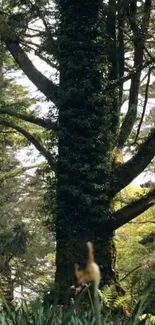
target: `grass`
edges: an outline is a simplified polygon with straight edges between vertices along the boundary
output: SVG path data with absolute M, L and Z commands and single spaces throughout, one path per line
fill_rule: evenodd
M 150 315 L 143 315 L 143 312 L 147 303 L 148 296 L 146 295 L 142 297 L 133 310 L 131 318 L 126 317 L 118 313 L 116 314 L 109 311 L 111 310 L 105 312 L 104 308 L 102 308 L 98 297 L 96 294 L 93 302 L 88 287 L 83 290 L 83 291 L 77 298 L 71 306 L 67 308 L 60 306 L 44 309 L 41 301 L 31 302 L 24 302 L 20 308 L 16 311 L 12 308 L 6 305 L 6 310 L 2 310 L 0 314 L 0 325 L 66 325 L 151 325 L 154 323 Z M 90 302 L 88 308 L 84 307 L 83 306 L 85 295 L 88 295 Z

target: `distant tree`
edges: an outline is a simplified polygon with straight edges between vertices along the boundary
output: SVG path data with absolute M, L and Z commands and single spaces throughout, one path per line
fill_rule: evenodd
M 23 173 L 35 165 L 26 167 L 21 165 L 21 163 L 16 156 L 16 151 L 21 148 L 27 146 L 28 142 L 6 126 L 1 124 L 0 127 L 0 297 L 4 297 L 9 302 L 13 299 L 14 289 L 19 286 L 25 287 L 36 293 L 40 290 L 44 291 L 49 281 L 49 273 L 51 278 L 51 264 L 49 255 L 53 250 L 53 245 L 47 227 L 43 224 L 45 216 L 43 212 L 43 197 L 44 189 L 41 183 L 41 176 L 38 170 L 33 176 Z M 26 90 L 15 82 L 14 78 L 7 78 L 11 68 L 16 68 L 10 55 L 4 51 L 4 47 L 1 45 L 0 78 L 0 108 L 4 105 L 12 106 L 13 104 L 21 112 L 29 111 L 31 105 L 36 103 L 36 100 L 29 95 L 28 90 Z M 33 131 L 39 138 L 40 129 L 36 126 Z M 6 117 L 6 121 L 11 122 L 11 118 Z

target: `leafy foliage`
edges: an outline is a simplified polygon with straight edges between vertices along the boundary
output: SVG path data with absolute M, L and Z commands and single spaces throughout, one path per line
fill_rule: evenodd
M 144 288 L 148 283 L 151 278 L 152 280 L 152 288 L 154 285 L 154 265 L 155 261 L 154 248 L 154 225 L 155 221 L 154 216 L 154 206 L 149 211 L 142 214 L 135 220 L 124 226 L 117 231 L 116 238 L 116 244 L 118 252 L 117 261 L 117 265 L 121 282 L 123 286 L 129 290 L 132 300 L 138 299 Z M 144 190 L 136 188 L 131 185 L 130 192 L 126 192 L 126 196 L 129 200 L 133 195 L 136 196 L 138 191 L 140 196 Z M 151 313 L 154 313 L 153 309 Z
M 51 268 L 54 263 L 54 258 L 50 254 L 53 250 L 53 244 L 50 239 L 50 235 L 43 223 L 44 216 L 43 211 L 43 184 L 41 187 L 41 176 L 35 172 L 34 175 L 23 173 L 31 167 L 22 166 L 20 161 L 16 157 L 16 150 L 21 149 L 26 146 L 28 142 L 6 126 L 1 125 L 0 128 L 0 266 L 0 297 L 4 297 L 10 302 L 13 298 L 15 289 L 21 288 L 22 295 L 27 291 L 37 294 L 38 290 L 43 293 L 47 285 L 52 281 Z M 9 54 L 5 52 L 1 52 L 2 60 L 1 62 L 0 91 L 1 95 L 0 102 L 0 109 L 10 109 L 14 112 L 25 114 L 30 110 L 31 105 L 36 103 L 36 100 L 29 94 L 28 90 L 17 84 L 13 78 L 9 78 L 8 72 L 14 65 Z M 32 126 L 30 131 L 34 133 L 40 138 L 40 128 Z M 11 123 L 13 120 L 18 126 L 19 121 L 12 118 L 7 115 L 4 118 Z M 19 124 L 24 126 L 25 122 Z M 1 45 L 1 51 L 3 48 Z

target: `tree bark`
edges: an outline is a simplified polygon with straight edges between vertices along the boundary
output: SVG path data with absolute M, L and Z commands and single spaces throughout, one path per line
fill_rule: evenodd
M 146 168 L 154 157 L 155 155 L 155 129 L 152 129 L 145 142 L 140 145 L 139 150 L 133 157 L 123 164 L 117 167 L 108 175 L 110 184 L 110 190 L 109 195 L 113 196 L 128 185 L 130 183 L 141 173 L 143 172 L 145 168 Z M 108 191 L 107 194 L 108 196 Z
M 102 91 L 106 82 L 105 63 L 103 59 L 105 46 L 103 38 L 105 28 L 104 24 L 103 9 L 103 0 L 90 0 L 86 2 L 67 0 L 67 2 L 60 0 L 59 5 L 59 10 L 61 18 L 59 29 L 60 69 L 60 84 L 62 97 L 59 103 L 59 153 L 57 175 L 57 207 L 56 230 L 57 251 L 56 256 L 56 282 L 61 288 L 65 286 L 67 288 L 74 283 L 74 264 L 78 262 L 83 269 L 87 260 L 86 242 L 89 240 L 94 242 L 96 261 L 100 265 L 102 276 L 102 284 L 113 282 L 116 277 L 114 269 L 115 255 L 115 249 L 113 243 L 113 233 L 108 233 L 108 224 L 110 212 L 110 204 L 106 194 L 109 183 L 105 181 L 106 177 L 111 169 L 113 160 L 112 153 L 116 141 L 117 133 L 117 125 L 119 110 L 118 105 L 113 105 L 114 101 L 112 96 L 113 92 L 109 94 Z M 64 288 L 61 292 L 64 300 Z
M 52 101 L 56 104 L 59 96 L 59 87 L 50 80 L 45 76 L 38 70 L 35 67 L 22 48 L 19 44 L 18 40 L 9 40 L 11 39 L 5 37 L 5 42 L 6 46 L 19 66 L 24 72 L 32 83 L 37 87 L 37 89 L 41 91 L 47 98 L 48 99 Z
M 111 230 L 113 230 L 113 231 L 124 225 L 138 216 L 146 211 L 155 204 L 155 189 L 153 189 L 143 197 L 142 198 L 135 201 L 134 201 L 128 205 L 117 211 L 113 213 L 112 217 L 111 215 L 112 221 L 111 226 Z
M 71 295 L 70 287 L 74 284 L 76 284 L 75 271 L 75 264 L 78 264 L 81 270 L 85 269 L 87 261 L 88 255 L 87 247 L 86 243 L 92 238 L 87 236 L 87 231 L 84 235 L 79 238 L 80 234 L 77 234 L 77 238 L 73 236 L 73 233 L 69 238 L 67 233 L 65 240 L 57 239 L 57 247 L 56 264 L 57 268 L 56 273 L 56 283 L 58 286 L 58 297 L 59 303 L 69 303 L 69 299 Z M 99 265 L 101 274 L 101 278 L 100 287 L 101 289 L 106 284 L 110 285 L 118 283 L 118 278 L 115 269 L 116 255 L 116 251 L 113 239 L 113 233 L 108 235 L 103 233 L 103 237 L 99 236 L 94 238 L 94 248 L 95 262 Z

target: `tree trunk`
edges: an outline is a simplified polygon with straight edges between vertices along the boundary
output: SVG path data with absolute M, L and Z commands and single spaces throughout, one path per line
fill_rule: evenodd
M 60 0 L 59 4 L 60 22 L 58 36 L 60 55 L 60 77 L 61 97 L 59 103 L 59 128 L 60 126 L 58 149 L 59 147 L 59 154 L 57 176 L 57 207 L 56 230 L 57 249 L 56 262 L 56 282 L 67 287 L 73 284 L 74 264 L 79 263 L 83 268 L 87 260 L 86 243 L 89 239 L 94 242 L 95 248 L 96 261 L 100 265 L 102 274 L 102 284 L 109 283 L 115 280 L 114 264 L 115 260 L 115 250 L 113 244 L 113 234 L 108 232 L 108 224 L 110 220 L 110 198 L 106 194 L 109 184 L 105 179 L 111 170 L 112 166 L 113 157 L 112 153 L 117 139 L 117 130 L 119 111 L 116 106 L 116 93 L 111 91 L 109 95 L 104 89 L 107 82 L 107 62 L 105 48 L 105 43 L 103 37 L 105 29 L 105 17 L 103 17 L 103 0 L 89 0 L 85 2 L 73 0 Z M 113 94 L 115 97 L 113 101 Z
M 90 240 L 83 237 L 77 239 L 73 238 L 70 242 L 66 240 L 65 242 L 61 241 L 58 241 L 57 248 L 57 268 L 56 279 L 58 283 L 65 281 L 68 285 L 68 286 L 72 284 L 74 272 L 74 264 L 78 264 L 83 270 L 86 266 L 87 258 L 88 254 L 86 244 L 86 242 Z M 113 236 L 109 236 L 104 238 L 104 233 L 103 238 L 99 240 L 95 240 L 94 244 L 94 248 L 95 260 L 100 267 L 102 278 L 101 285 L 108 284 L 115 280 L 115 267 L 116 253 L 115 246 L 113 240 Z
M 2 274 L 3 280 L 3 287 L 4 285 L 3 292 L 4 300 L 6 301 L 8 305 L 10 305 L 13 299 L 14 290 L 13 281 L 11 277 L 11 268 L 9 264 L 9 263 L 6 262 L 5 264 L 4 262 Z
M 86 242 L 93 238 L 89 237 L 86 238 L 87 230 L 86 233 L 81 236 L 80 231 L 78 236 L 73 239 L 73 235 L 69 238 L 67 234 L 65 240 L 61 240 L 61 239 L 57 241 L 57 246 L 56 267 L 57 265 L 56 274 L 56 283 L 58 283 L 60 296 L 59 297 L 61 301 L 66 303 L 69 301 L 70 293 L 69 287 L 77 282 L 74 276 L 75 271 L 74 269 L 74 265 L 77 264 L 79 265 L 80 269 L 85 269 L 87 260 L 87 249 Z M 115 247 L 113 240 L 113 235 L 109 236 L 103 233 L 103 236 L 95 237 L 93 242 L 94 244 L 94 248 L 95 260 L 100 267 L 101 275 L 101 281 L 100 285 L 101 289 L 105 284 L 111 285 L 112 283 L 117 284 L 118 280 L 115 270 L 116 252 Z

